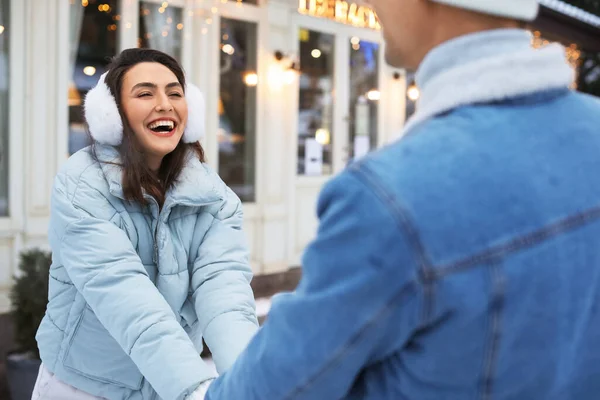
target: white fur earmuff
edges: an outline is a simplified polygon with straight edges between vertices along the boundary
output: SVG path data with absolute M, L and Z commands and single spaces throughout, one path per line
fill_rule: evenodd
M 88 125 L 90 133 L 94 140 L 99 143 L 114 146 L 121 144 L 123 136 L 123 127 L 122 120 L 115 99 L 112 95 L 109 88 L 105 82 L 106 72 L 100 77 L 96 86 L 89 91 L 85 97 L 84 104 L 84 115 Z M 201 139 L 204 135 L 205 130 L 204 126 L 205 122 L 205 104 L 204 97 L 199 88 L 192 84 L 186 83 L 185 95 L 188 107 L 188 118 L 182 140 L 186 143 L 194 143 Z

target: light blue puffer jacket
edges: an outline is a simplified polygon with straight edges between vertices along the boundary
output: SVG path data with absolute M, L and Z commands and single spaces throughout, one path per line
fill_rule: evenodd
M 249 284 L 252 275 L 243 232 L 241 202 L 217 175 L 190 153 L 185 167 L 175 188 L 169 192 L 162 211 L 151 196 L 147 207 L 124 201 L 121 183 L 121 168 L 116 165 L 95 162 L 88 147 L 72 156 L 57 175 L 53 191 L 49 236 L 54 261 L 50 271 L 49 305 L 36 337 L 43 364 L 62 381 L 93 395 L 110 399 L 182 399 L 213 374 L 200 357 L 203 336 L 211 351 L 219 373 L 226 371 L 257 330 L 254 298 Z M 119 162 L 118 153 L 114 147 L 97 145 L 99 160 Z

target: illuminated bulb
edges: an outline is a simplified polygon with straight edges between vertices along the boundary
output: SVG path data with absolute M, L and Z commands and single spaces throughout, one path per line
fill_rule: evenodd
M 318 49 L 313 49 L 311 52 L 311 56 L 314 58 L 319 58 L 321 55 L 322 54 L 320 50 Z
M 328 130 L 323 128 L 321 128 L 316 131 L 315 136 L 315 140 L 322 145 L 326 145 L 330 143 L 330 134 Z
M 352 37 L 350 41 L 352 43 L 350 44 L 356 45 L 360 43 L 360 39 L 357 37 Z
M 252 73 L 247 73 L 244 77 L 244 81 L 247 86 L 253 87 L 257 85 L 258 83 L 258 77 L 256 73 L 250 72 Z
M 96 72 L 96 68 L 92 66 L 87 66 L 83 68 L 83 70 L 84 74 L 88 76 L 93 76 Z
M 381 95 L 380 91 L 374 89 L 367 92 L 366 96 L 368 100 L 375 101 L 376 101 L 380 100 L 381 96 Z
M 235 50 L 233 46 L 229 44 L 225 44 L 224 46 L 223 44 L 222 51 L 225 53 L 229 55 L 233 55 L 235 51 Z
M 83 7 L 87 7 L 89 4 L 88 0 L 81 0 L 81 3 Z
M 420 95 L 420 91 L 417 86 L 413 84 L 408 88 L 407 93 L 408 98 L 412 101 L 416 101 L 419 99 Z
M 2 34 L 4 32 L 5 28 L 4 26 L 0 25 L 0 34 Z
M 177 28 L 178 30 L 182 30 L 183 28 L 183 23 L 179 23 L 177 26 Z

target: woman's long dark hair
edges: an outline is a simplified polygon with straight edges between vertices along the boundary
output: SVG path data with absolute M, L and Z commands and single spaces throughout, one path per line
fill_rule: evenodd
M 109 66 L 105 81 L 116 101 L 123 124 L 123 139 L 121 144 L 118 148 L 121 160 L 121 166 L 123 170 L 122 183 L 124 195 L 126 200 L 137 202 L 143 205 L 148 204 L 143 194 L 145 192 L 155 198 L 161 207 L 164 203 L 167 190 L 175 184 L 184 166 L 188 151 L 194 153 L 201 162 L 205 161 L 204 152 L 199 142 L 185 144 L 182 140 L 173 151 L 164 157 L 157 173 L 153 172 L 147 165 L 145 155 L 135 136 L 123 112 L 121 101 L 121 92 L 124 76 L 133 66 L 143 62 L 157 62 L 169 68 L 174 74 L 181 85 L 185 89 L 185 76 L 182 68 L 174 58 L 157 50 L 133 48 L 125 50 L 113 59 Z M 92 154 L 95 159 L 100 162 L 96 154 L 96 142 L 92 143 Z

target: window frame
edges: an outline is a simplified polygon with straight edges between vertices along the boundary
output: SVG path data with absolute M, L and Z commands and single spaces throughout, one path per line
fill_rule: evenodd
M 0 217 L 0 230 L 2 238 L 15 238 L 24 228 L 24 200 L 25 180 L 22 175 L 25 168 L 23 153 L 25 144 L 24 135 L 12 132 L 24 132 L 25 127 L 24 114 L 25 116 L 26 58 L 26 7 L 25 2 L 10 0 L 9 27 L 10 31 L 9 52 L 9 77 L 8 81 L 9 91 L 8 158 L 8 215 Z
M 312 16 L 296 12 L 293 17 L 292 27 L 294 34 L 290 36 L 290 46 L 295 54 L 299 54 L 299 44 L 298 33 L 300 29 L 306 29 L 322 33 L 334 35 L 335 51 L 335 61 L 342 60 L 346 64 L 350 58 L 349 39 L 354 36 L 360 39 L 379 44 L 378 69 L 378 86 L 382 93 L 377 112 L 378 125 L 377 140 L 374 144 L 375 149 L 383 144 L 386 125 L 385 112 L 383 104 L 383 94 L 390 68 L 385 61 L 385 45 L 381 31 L 344 24 L 325 18 Z M 348 99 L 343 101 L 334 100 L 332 142 L 332 173 L 315 176 L 294 173 L 294 178 L 300 185 L 322 184 L 345 168 L 347 164 L 347 146 L 353 145 L 348 142 L 348 129 L 346 117 L 349 113 L 348 107 L 350 91 L 349 81 L 350 73 L 349 67 L 334 64 L 334 89 L 336 99 Z M 295 113 L 290 123 L 294 128 L 293 149 L 295 162 L 297 166 L 298 148 L 298 125 L 299 87 L 295 85 L 294 105 Z
M 255 147 L 254 151 L 255 167 L 254 181 L 255 194 L 253 202 L 244 202 L 244 211 L 246 216 L 250 218 L 260 214 L 258 204 L 262 202 L 264 197 L 264 157 L 268 157 L 265 151 L 266 130 L 265 119 L 265 108 L 268 92 L 269 38 L 269 24 L 266 0 L 258 0 L 258 5 L 230 2 L 220 5 L 219 11 L 211 25 L 198 24 L 208 28 L 207 35 L 211 65 L 209 71 L 218 71 L 220 60 L 220 38 L 221 18 L 224 18 L 246 22 L 255 23 L 257 31 L 257 66 L 258 84 L 256 88 L 256 106 Z M 206 86 L 207 108 L 207 137 L 204 143 L 209 165 L 218 172 L 219 160 L 219 152 L 216 134 L 219 125 L 218 118 L 218 102 L 220 91 L 220 75 L 216 74 L 216 79 L 209 79 Z

